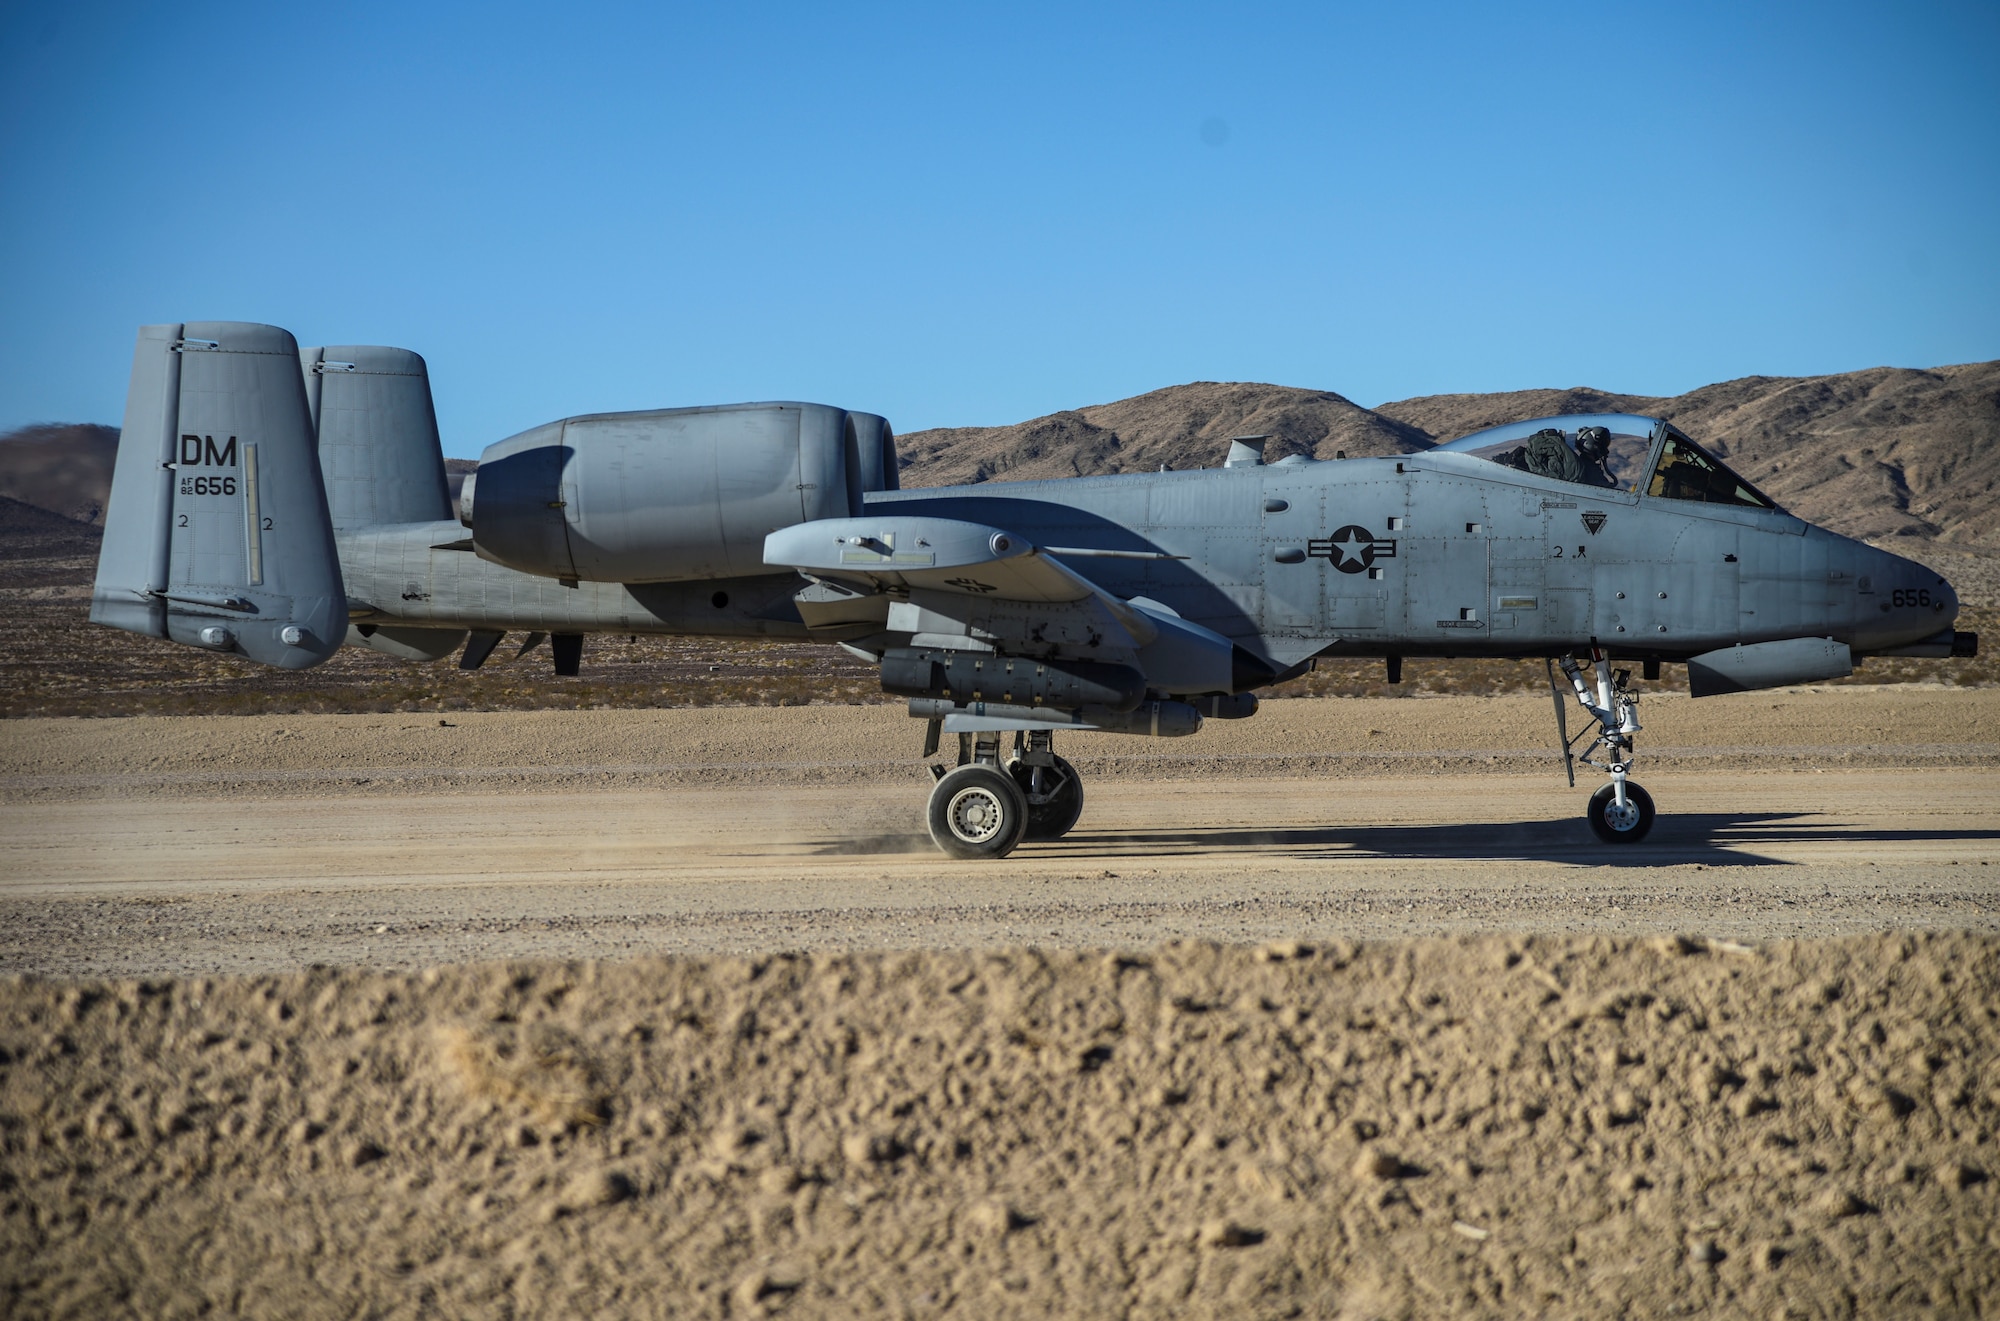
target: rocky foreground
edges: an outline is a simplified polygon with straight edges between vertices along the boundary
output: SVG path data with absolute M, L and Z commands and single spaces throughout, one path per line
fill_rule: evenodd
M 1990 1315 L 2000 1291 L 2000 937 L 1887 935 L 1750 948 L 1706 941 L 1518 938 L 1249 949 L 1189 944 L 1123 953 L 929 953 L 447 967 L 407 976 L 321 969 L 277 977 L 76 983 L 10 978 L 0 985 L 0 1308 L 16 1316 L 345 1315 L 1135 1315 Z

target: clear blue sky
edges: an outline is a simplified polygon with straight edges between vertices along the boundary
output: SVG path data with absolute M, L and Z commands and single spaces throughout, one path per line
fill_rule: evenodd
M 767 398 L 803 398 L 886 413 L 899 429 L 1007 422 L 1194 379 L 1255 380 L 1331 389 L 1367 405 L 1423 393 L 1578 385 L 1663 394 L 1730 377 L 2000 358 L 2000 4 L 1051 5 L 98 4 L 0 8 L 0 429 L 42 420 L 119 420 L 135 327 L 186 318 L 272 321 L 309 343 L 394 343 L 426 355 L 449 454 L 569 413 Z

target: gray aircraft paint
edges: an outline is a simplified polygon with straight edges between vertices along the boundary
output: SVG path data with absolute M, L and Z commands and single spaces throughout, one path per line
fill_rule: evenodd
M 559 579 L 522 573 L 478 557 L 470 548 L 464 527 L 454 521 L 370 529 L 340 537 L 342 570 L 357 620 L 399 621 L 436 627 L 582 632 L 684 634 L 805 640 L 809 635 L 790 600 L 803 584 L 794 571 L 690 583 L 621 584 L 580 580 L 568 587 Z
M 331 518 L 336 531 L 373 526 L 452 518 L 442 451 L 424 359 L 407 350 L 368 345 L 302 348 L 300 358 Z
M 92 605 L 92 620 L 208 649 L 233 651 L 278 668 L 307 668 L 329 657 L 346 635 L 347 611 L 296 344 L 289 334 L 272 326 L 218 322 L 144 327 L 140 333 Z
M 1679 658 L 1716 647 L 1813 633 L 1843 637 L 1859 651 L 1883 649 L 1912 640 L 1913 620 L 1928 634 L 1951 623 L 1956 597 L 1923 567 L 1776 513 L 1715 507 L 1647 508 L 1641 498 L 1606 496 L 1524 474 L 1487 475 L 1482 461 L 1434 454 L 1418 460 L 1356 459 L 1297 469 L 1232 469 L 872 494 L 865 509 L 891 517 L 930 515 L 1003 527 L 1032 543 L 1187 556 L 1183 561 L 1077 557 L 1069 563 L 1115 596 L 1146 596 L 1286 664 L 1312 654 L 1531 655 L 1596 639 L 1617 652 Z M 804 626 L 688 606 L 710 594 L 697 582 L 685 593 L 637 595 L 625 585 L 581 582 L 573 589 L 436 546 L 464 540 L 458 524 L 439 523 L 342 536 L 343 562 L 354 596 L 388 615 L 452 624 L 800 636 Z M 1372 532 L 1361 573 L 1340 572 L 1324 542 L 1345 526 Z M 1931 588 L 1930 607 L 1878 610 L 1898 589 Z M 1287 499 L 1293 520 L 1261 512 L 1266 499 Z M 1595 534 L 1582 521 L 1586 512 L 1606 515 Z
M 1168 561 L 1078 557 L 1065 561 L 1114 596 L 1156 599 L 1187 618 L 1287 665 L 1311 655 L 1528 655 L 1598 642 L 1617 653 L 1679 659 L 1722 646 L 1813 634 L 1838 637 L 1860 652 L 1896 647 L 1950 625 L 1957 600 L 1931 570 L 1776 512 L 1703 506 L 1590 490 L 1452 454 L 1425 456 L 935 489 L 870 493 L 864 509 L 891 519 L 929 515 L 1005 528 L 1031 544 L 1181 556 Z M 736 581 L 733 610 L 705 606 L 716 584 L 693 584 L 673 594 L 581 580 L 574 589 L 435 546 L 464 540 L 462 527 L 442 523 L 342 536 L 343 563 L 354 597 L 392 617 L 470 626 L 805 637 L 805 626 L 769 604 L 796 589 L 796 578 Z M 1348 526 L 1372 534 L 1359 553 L 1322 544 Z M 1930 589 L 1930 605 L 1879 609 L 1907 589 Z M 1605 515 L 1593 534 L 1583 515 Z
M 893 471 L 892 438 L 883 419 L 812 404 L 774 403 L 575 417 L 532 430 L 487 448 L 473 486 L 473 548 L 478 555 L 515 569 L 562 578 L 625 582 L 690 581 L 744 576 L 764 570 L 763 541 L 770 532 L 795 524 L 859 512 L 865 483 L 881 484 Z
M 1617 654 L 1682 659 L 1718 647 L 1813 634 L 1838 637 L 1860 652 L 1893 648 L 1949 626 L 1957 604 L 1948 587 L 1920 566 L 1777 513 L 1712 506 L 1653 508 L 1641 497 L 1593 491 L 1450 454 L 1408 459 L 1356 459 L 1308 466 L 1215 470 L 870 494 L 865 510 L 888 517 L 937 516 L 1006 528 L 1031 544 L 1187 556 L 1183 561 L 1074 557 L 1065 562 L 1116 597 L 1147 597 L 1286 666 L 1311 655 L 1535 655 L 1597 641 Z M 354 597 L 392 617 L 461 626 L 804 637 L 808 630 L 782 603 L 798 586 L 790 576 L 683 585 L 679 592 L 583 581 L 573 589 L 435 546 L 463 540 L 458 525 L 439 523 L 342 537 L 343 563 Z M 1357 553 L 1321 545 L 1346 526 L 1370 532 L 1359 573 L 1334 567 Z M 1880 610 L 1901 590 L 1930 589 L 1931 604 Z M 710 604 L 718 587 L 732 598 L 727 609 Z M 1266 514 L 1264 504 L 1281 498 L 1288 508 Z M 1584 514 L 1605 515 L 1594 534 Z
M 1095 536 L 1094 546 L 1187 556 L 1186 560 L 1076 562 L 1113 595 L 1146 595 L 1283 663 L 1313 655 L 1534 656 L 1598 643 L 1616 654 L 1680 659 L 1722 646 L 1808 635 L 1833 636 L 1862 652 L 1889 649 L 1949 626 L 1958 605 L 1949 585 L 1923 566 L 1804 523 L 1789 514 L 1609 492 L 1508 470 L 1461 454 L 1437 452 L 1417 456 L 1096 478 L 871 495 L 869 509 L 949 516 L 1006 528 L 1043 545 Z M 1350 526 L 1372 534 L 1361 562 L 1318 544 Z M 1258 512 L 1272 498 L 1319 509 L 1316 528 Z M 1308 620 L 1301 605 L 1318 595 L 1318 610 Z M 1215 514 L 1243 520 L 1231 530 Z M 1342 557 L 1357 573 L 1334 568 Z
M 466 641 L 465 667 L 482 664 L 508 629 L 550 636 L 557 673 L 577 674 L 586 632 L 819 639 L 884 665 L 883 682 L 927 722 L 925 756 L 957 733 L 961 765 L 938 773 L 927 816 L 933 840 L 955 857 L 1004 857 L 1023 837 L 1056 838 L 1078 819 L 1081 785 L 1050 745 L 1055 731 L 1087 727 L 1160 737 L 1195 733 L 1207 712 L 1239 718 L 1257 709 L 1247 693 L 1330 657 L 1470 656 L 1547 657 L 1560 720 L 1567 689 L 1601 731 L 1580 761 L 1609 775 L 1585 814 L 1602 841 L 1639 841 L 1654 821 L 1652 798 L 1631 779 L 1639 697 L 1614 659 L 1685 660 L 1696 697 L 1845 675 L 1862 654 L 1971 655 L 1977 639 L 1953 630 L 1958 598 L 1931 570 L 1789 516 L 1663 420 L 1623 415 L 1530 420 L 1400 458 L 1263 463 L 1261 437 L 1233 441 L 1224 468 L 899 491 L 892 431 L 881 417 L 793 401 L 575 417 L 491 445 L 451 508 L 422 358 L 401 349 L 299 349 L 284 330 L 226 322 L 141 329 L 92 606 L 93 621 L 296 669 L 321 662 L 343 641 L 411 660 L 438 660 Z
M 181 337 L 181 325 L 142 326 L 135 351 L 118 453 L 106 513 L 90 616 L 93 622 L 156 637 L 167 637 L 165 593 L 170 582 L 170 528 L 173 499 L 172 471 L 177 459 L 180 355 L 170 349 Z
M 489 448 L 474 499 L 474 531 L 442 518 L 353 525 L 410 475 L 409 508 L 444 513 L 422 360 L 403 351 L 349 347 L 306 356 L 306 376 L 318 379 L 322 458 L 339 494 L 339 569 L 356 623 L 444 632 L 469 628 L 807 638 L 796 563 L 764 564 L 765 535 L 841 517 L 879 520 L 881 534 L 923 518 L 1003 530 L 1119 603 L 1139 599 L 1288 670 L 1312 656 L 1534 656 L 1598 645 L 1619 656 L 1684 659 L 1723 647 L 1809 636 L 1834 638 L 1858 654 L 1912 646 L 1950 626 L 1958 604 L 1948 585 L 1925 568 L 1771 510 L 1704 504 L 1586 486 L 1503 467 L 1462 450 L 1534 428 L 1520 423 L 1413 457 L 1261 465 L 1253 455 L 1228 468 L 895 491 L 892 434 L 881 418 L 808 404 L 745 405 L 581 417 L 535 429 Z M 175 394 L 229 410 L 238 385 L 272 408 L 273 384 L 239 372 L 222 386 L 177 387 L 172 375 L 196 355 L 165 353 L 173 327 L 143 333 L 101 568 L 100 616 L 156 632 L 159 547 L 148 538 L 162 494 L 147 469 L 170 439 L 157 402 Z M 913 599 L 930 623 L 891 629 L 885 605 L 824 635 L 878 649 L 954 628 L 971 643 L 1006 606 L 1016 635 L 1043 615 L 1058 639 L 1083 607 L 985 600 L 987 593 L 927 584 Z M 216 540 L 187 546 L 175 564 L 221 591 L 245 568 Z M 520 518 L 505 556 L 540 564 L 540 574 L 498 564 L 480 542 L 511 508 Z M 1666 430 L 1655 418 L 1610 419 L 1651 436 L 1656 453 Z M 511 463 L 527 476 L 510 487 L 497 478 Z M 354 362 L 355 373 L 327 371 L 325 361 Z M 305 483 L 284 496 L 314 503 Z M 842 566 L 806 570 L 837 581 Z M 872 591 L 861 572 L 847 590 Z
M 1851 650 L 1843 643 L 1828 638 L 1790 638 L 1782 640 L 1720 649 L 1689 660 L 1690 689 L 1695 697 L 1756 690 L 1786 684 L 1843 677 L 1853 672 Z
M 375 346 L 302 347 L 300 359 L 330 516 L 336 533 L 379 526 L 431 521 L 451 517 L 449 490 L 424 359 L 408 350 Z M 347 627 L 345 645 L 366 647 L 404 660 L 435 660 L 456 650 L 466 639 L 465 629 L 384 628 L 366 622 Z

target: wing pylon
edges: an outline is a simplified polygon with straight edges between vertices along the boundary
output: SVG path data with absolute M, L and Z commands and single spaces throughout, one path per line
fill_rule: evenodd
M 1063 563 L 1054 552 L 1006 529 L 967 521 L 928 517 L 876 517 L 812 521 L 774 532 L 765 541 L 765 563 L 795 569 L 813 581 L 795 600 L 801 616 L 814 631 L 870 652 L 892 645 L 957 647 L 1025 655 L 1114 661 L 1139 667 L 1152 685 L 1167 693 L 1233 692 L 1238 689 L 1239 649 L 1227 638 L 1142 598 L 1122 599 Z

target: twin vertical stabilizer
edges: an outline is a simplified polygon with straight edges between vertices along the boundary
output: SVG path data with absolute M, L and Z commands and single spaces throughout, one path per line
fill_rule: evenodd
M 89 617 L 95 622 L 210 650 L 231 652 L 280 668 L 305 669 L 328 659 L 347 633 L 347 608 L 298 347 L 288 331 L 249 323 L 212 322 L 143 327 L 139 335 Z
M 375 346 L 305 347 L 299 356 L 333 526 L 337 529 L 446 520 L 454 517 L 424 358 L 406 349 Z

